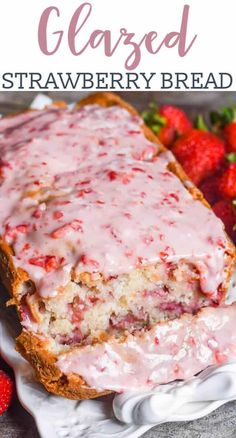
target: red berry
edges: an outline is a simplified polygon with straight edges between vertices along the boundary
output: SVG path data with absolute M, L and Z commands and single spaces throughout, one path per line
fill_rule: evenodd
M 192 124 L 183 110 L 177 107 L 169 105 L 165 105 L 160 108 L 159 115 L 165 118 L 166 122 L 165 126 L 161 128 L 158 135 L 163 144 L 168 147 L 173 145 L 173 143 L 176 138 L 177 137 L 187 133 L 192 129 Z
M 11 402 L 13 393 L 13 383 L 10 377 L 4 372 L 0 370 L 0 415 L 2 415 L 8 408 Z
M 220 198 L 219 193 L 219 188 L 218 190 L 219 182 L 219 177 L 214 175 L 208 178 L 200 185 L 200 189 L 202 192 L 205 198 L 209 203 L 211 205 L 215 204 L 219 199 Z
M 161 128 L 158 134 L 158 137 L 162 144 L 167 147 L 171 147 L 173 144 L 176 138 L 176 132 L 174 128 L 173 127 L 165 126 Z
M 236 213 L 233 206 L 231 202 L 227 200 L 220 200 L 213 206 L 213 210 L 217 216 L 221 219 L 225 226 L 226 231 L 231 238 L 235 241 L 236 241 L 236 232 L 234 229 L 234 227 L 236 223 Z
M 186 133 L 191 130 L 192 126 L 192 124 L 183 110 L 177 107 L 168 105 L 165 105 L 160 108 L 160 115 L 166 118 L 167 123 L 167 126 L 172 127 L 175 129 L 178 135 L 182 135 Z
M 226 148 L 228 152 L 236 152 L 236 122 L 231 122 L 224 127 L 223 132 L 224 137 L 226 142 Z
M 173 148 L 173 152 L 183 167 L 186 173 L 195 184 L 198 185 L 207 177 L 218 169 L 225 155 L 225 146 L 223 141 L 215 135 L 209 132 L 193 129 L 176 141 Z
M 219 184 L 219 191 L 222 196 L 231 199 L 236 198 L 236 163 L 231 163 L 228 167 L 224 172 L 220 179 Z

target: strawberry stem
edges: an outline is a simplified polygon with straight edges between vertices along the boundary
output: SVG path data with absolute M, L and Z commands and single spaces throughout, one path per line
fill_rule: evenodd
M 236 153 L 234 152 L 232 152 L 226 155 L 226 159 L 231 163 L 236 163 Z
M 149 109 L 142 112 L 141 116 L 146 124 L 151 128 L 154 133 L 159 133 L 159 132 L 161 128 L 162 127 L 166 125 L 166 119 L 159 114 L 158 113 L 159 109 L 155 102 L 151 102 L 149 105 Z
M 195 120 L 194 127 L 198 129 L 206 132 L 208 131 L 208 128 L 205 121 L 203 116 L 201 114 L 197 115 L 197 116 Z
M 228 107 L 224 108 L 223 108 L 219 111 L 214 111 L 210 113 L 210 120 L 212 125 L 217 128 L 222 128 L 226 125 L 228 124 L 236 121 L 236 107 L 232 107 L 226 108 Z

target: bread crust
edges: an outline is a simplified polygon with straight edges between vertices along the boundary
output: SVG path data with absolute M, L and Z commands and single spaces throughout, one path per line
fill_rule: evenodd
M 98 392 L 88 386 L 84 380 L 79 376 L 74 374 L 66 375 L 62 373 L 56 364 L 57 356 L 51 353 L 47 349 L 47 344 L 46 340 L 24 329 L 16 341 L 16 349 L 29 361 L 36 371 L 36 377 L 45 387 L 49 392 L 71 399 L 83 399 L 94 398 L 111 393 L 111 391 Z M 12 255 L 14 250 L 4 241 L 0 238 L 0 277 L 4 285 L 12 297 L 8 304 L 15 305 L 19 313 L 20 306 L 21 290 L 25 282 L 31 281 L 27 272 L 14 266 Z M 106 107 L 118 105 L 128 110 L 131 114 L 138 115 L 137 111 L 130 105 L 121 99 L 117 94 L 107 92 L 103 93 L 95 93 L 81 100 L 77 105 L 78 108 L 91 104 L 97 104 Z M 200 201 L 209 208 L 211 208 L 199 190 L 191 183 L 182 168 L 178 163 L 173 161 L 169 165 L 169 170 L 176 174 L 186 187 L 195 199 Z M 146 138 L 152 142 L 158 145 L 158 153 L 167 151 L 159 141 L 155 134 L 143 123 L 143 131 Z M 232 274 L 235 258 L 235 247 L 228 238 L 228 246 L 227 251 L 228 263 L 230 267 L 228 271 L 228 281 Z

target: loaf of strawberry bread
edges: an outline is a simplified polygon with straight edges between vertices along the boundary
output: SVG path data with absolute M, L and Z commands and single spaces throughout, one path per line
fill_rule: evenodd
M 143 123 L 135 110 L 114 94 L 100 93 L 85 99 L 74 108 L 52 106 L 40 111 L 33 111 L 0 120 L 0 209 L 0 277 L 12 296 L 10 303 L 16 305 L 22 325 L 22 333 L 17 341 L 17 349 L 34 365 L 39 379 L 49 391 L 71 398 L 84 398 L 95 397 L 110 391 L 134 390 L 137 385 L 147 390 L 156 384 L 189 377 L 206 366 L 236 357 L 236 344 L 228 337 L 236 312 L 236 306 L 226 307 L 224 303 L 235 260 L 235 250 L 225 233 L 221 221 L 217 219 L 200 193 L 188 179 L 170 152 L 166 150 Z

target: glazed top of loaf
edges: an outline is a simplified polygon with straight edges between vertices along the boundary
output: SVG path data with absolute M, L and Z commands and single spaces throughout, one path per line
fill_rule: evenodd
M 38 291 L 43 297 L 55 296 L 60 288 L 69 281 L 72 266 L 77 273 L 88 272 L 95 276 L 101 273 L 107 278 L 128 272 L 133 269 L 158 262 L 176 261 L 183 258 L 194 264 L 200 272 L 200 279 L 203 292 L 212 296 L 216 295 L 217 288 L 223 281 L 226 260 L 225 251 L 228 244 L 221 221 L 216 218 L 212 211 L 193 198 L 180 180 L 167 167 L 169 162 L 175 160 L 169 152 L 156 155 L 158 146 L 145 138 L 140 118 L 117 106 L 106 108 L 90 104 L 78 110 L 51 108 L 42 111 L 30 112 L 0 120 L 0 174 L 1 178 L 0 195 L 0 235 L 14 248 L 14 265 L 24 269 L 35 283 Z

